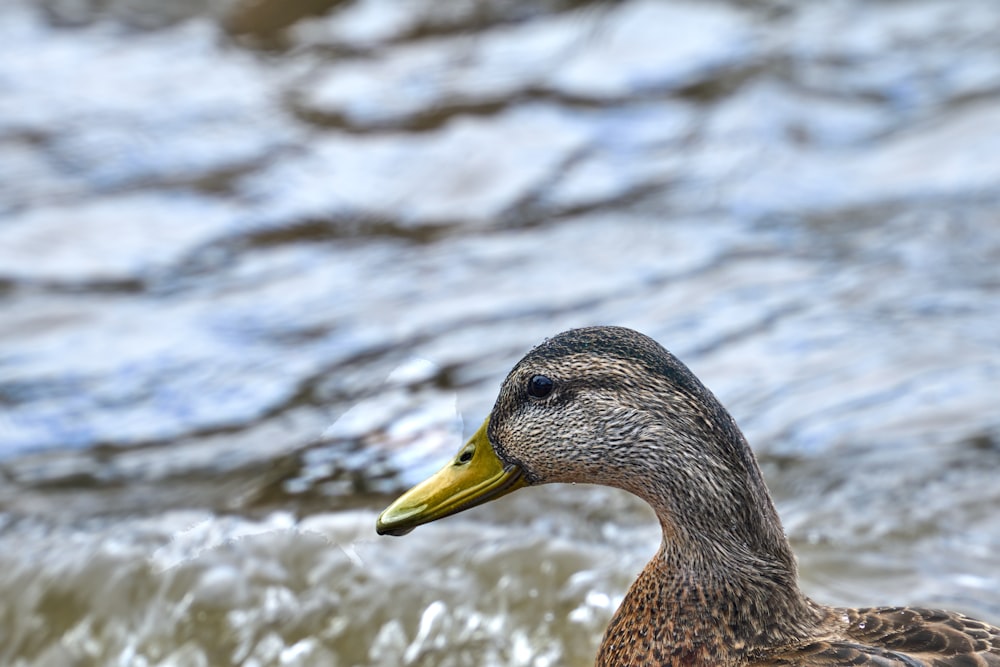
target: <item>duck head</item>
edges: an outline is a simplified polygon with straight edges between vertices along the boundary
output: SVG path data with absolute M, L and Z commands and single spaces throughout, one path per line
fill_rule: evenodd
M 761 532 L 782 540 L 777 518 L 751 451 L 730 415 L 684 364 L 647 336 L 621 327 L 593 327 L 567 331 L 540 344 L 519 361 L 504 381 L 491 414 L 453 460 L 435 475 L 404 494 L 381 514 L 376 524 L 379 534 L 403 535 L 417 526 L 468 509 L 528 485 L 561 482 L 590 483 L 622 488 L 646 500 L 655 510 L 667 535 L 677 539 L 738 531 L 733 537 L 744 544 L 764 539 Z M 755 516 L 741 516 L 742 508 L 763 506 L 774 514 L 762 522 Z

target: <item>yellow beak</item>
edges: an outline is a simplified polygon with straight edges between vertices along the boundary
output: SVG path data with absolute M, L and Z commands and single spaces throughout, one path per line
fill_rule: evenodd
M 376 524 L 376 531 L 381 535 L 404 535 L 417 526 L 463 511 L 507 494 L 527 484 L 522 469 L 514 465 L 505 465 L 496 455 L 487 437 L 488 418 L 463 447 L 453 461 L 431 477 L 406 492 L 381 513 Z

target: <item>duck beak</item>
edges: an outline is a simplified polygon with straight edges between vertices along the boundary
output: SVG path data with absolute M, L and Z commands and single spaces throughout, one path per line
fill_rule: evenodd
M 381 535 L 404 535 L 419 525 L 440 519 L 498 498 L 526 485 L 527 481 L 520 467 L 504 463 L 497 457 L 487 436 L 488 418 L 463 447 L 452 461 L 431 477 L 406 492 L 381 513 L 376 524 L 376 532 Z

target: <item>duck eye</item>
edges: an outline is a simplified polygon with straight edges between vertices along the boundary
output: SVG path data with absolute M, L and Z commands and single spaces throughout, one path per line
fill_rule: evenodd
M 530 397 L 540 399 L 547 397 L 552 391 L 554 387 L 554 382 L 548 377 L 541 375 L 536 375 L 530 378 L 527 387 L 527 392 Z

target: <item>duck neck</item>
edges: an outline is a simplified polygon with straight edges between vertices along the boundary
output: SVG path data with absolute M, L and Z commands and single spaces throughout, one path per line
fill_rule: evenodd
M 822 624 L 827 612 L 801 594 L 795 582 L 795 573 L 773 563 L 756 563 L 760 570 L 713 562 L 718 555 L 695 554 L 687 550 L 683 552 L 666 540 L 659 552 L 649 563 L 630 589 L 608 627 L 597 661 L 597 667 L 617 667 L 645 665 L 725 666 L 745 664 L 756 656 L 761 657 L 771 649 L 789 645 L 801 640 Z
M 607 630 L 597 664 L 618 667 L 626 665 L 744 665 L 748 658 L 799 641 L 823 624 L 828 612 L 805 597 L 798 588 L 795 560 L 759 469 L 745 441 L 735 428 L 728 438 L 712 443 L 724 449 L 715 459 L 726 463 L 725 473 L 714 470 L 709 481 L 690 468 L 672 467 L 670 481 L 646 479 L 628 489 L 645 499 L 656 512 L 663 529 L 663 545 L 628 592 Z

